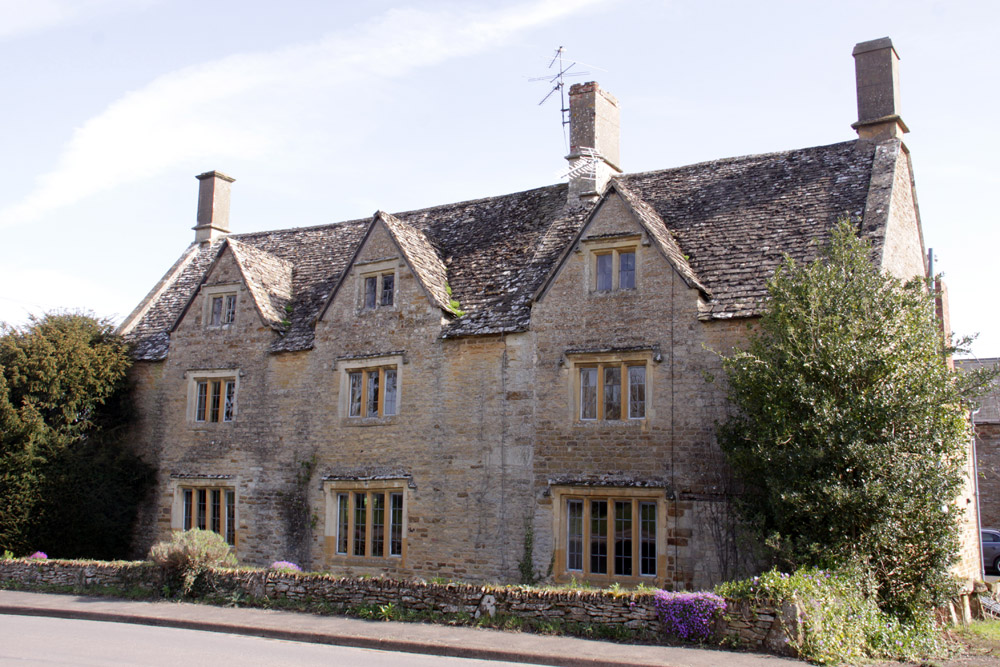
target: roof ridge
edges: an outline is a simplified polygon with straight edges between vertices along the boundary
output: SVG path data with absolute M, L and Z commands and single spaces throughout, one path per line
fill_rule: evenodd
M 817 146 L 806 147 L 761 153 L 751 153 L 742 155 L 719 158 L 671 167 L 640 172 L 626 172 L 614 177 L 618 179 L 624 179 L 692 168 L 702 168 L 715 164 L 730 164 L 752 158 L 769 158 L 837 146 L 852 144 L 857 144 L 860 140 L 854 139 Z

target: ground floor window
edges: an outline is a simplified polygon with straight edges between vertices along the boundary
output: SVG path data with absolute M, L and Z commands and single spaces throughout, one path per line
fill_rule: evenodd
M 189 530 L 194 528 L 213 531 L 223 536 L 227 543 L 235 546 L 237 539 L 236 490 L 233 486 L 213 485 L 193 485 L 181 484 L 176 487 L 174 504 L 173 529 L 178 530 Z
M 616 579 L 642 578 L 663 576 L 660 554 L 664 543 L 665 503 L 662 490 L 642 488 L 633 489 L 583 488 L 568 487 L 558 490 L 554 495 L 557 501 L 556 522 L 557 548 L 555 572 L 571 576 Z
M 352 481 L 329 480 L 325 483 L 327 496 L 327 549 L 330 556 L 372 559 L 401 558 L 405 555 L 406 491 L 405 480 L 364 480 Z

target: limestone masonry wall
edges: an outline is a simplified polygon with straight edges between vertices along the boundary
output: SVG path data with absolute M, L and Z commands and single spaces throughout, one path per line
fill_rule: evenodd
M 221 596 L 307 602 L 323 602 L 333 608 L 342 610 L 391 604 L 400 609 L 448 614 L 464 614 L 475 618 L 498 615 L 588 625 L 618 626 L 641 632 L 647 637 L 667 641 L 654 606 L 654 593 L 616 593 L 598 590 L 553 590 L 451 583 L 441 584 L 385 578 L 356 578 L 280 572 L 269 570 L 211 570 L 206 574 L 205 587 Z M 162 569 L 150 562 L 88 562 L 49 560 L 11 559 L 0 561 L 0 585 L 72 587 L 76 590 L 100 592 L 102 588 L 139 588 L 155 592 L 163 585 Z M 728 603 L 727 612 L 717 619 L 715 637 L 730 646 L 789 655 L 793 652 L 786 629 L 798 633 L 799 609 L 792 604 L 779 608 L 767 604 Z

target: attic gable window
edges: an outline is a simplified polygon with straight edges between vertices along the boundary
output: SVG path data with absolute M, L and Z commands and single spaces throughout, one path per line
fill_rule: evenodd
M 635 254 L 635 248 L 626 248 L 595 252 L 594 272 L 595 278 L 594 291 L 601 292 L 634 289 L 636 285 Z
M 395 269 L 392 262 L 387 263 L 380 263 L 376 270 L 369 270 L 361 275 L 361 310 L 374 310 L 382 308 L 392 308 L 395 304 Z
M 203 320 L 207 328 L 226 328 L 235 323 L 237 314 L 237 308 L 238 296 L 236 286 L 232 285 L 221 285 L 219 286 L 206 287 L 202 289 L 205 299 Z
M 236 294 L 214 297 L 212 298 L 210 326 L 220 326 L 224 324 L 232 324 L 235 320 L 235 316 Z
M 634 290 L 637 286 L 637 248 L 642 236 L 634 234 L 616 234 L 609 236 L 600 236 L 583 239 L 582 243 L 586 249 L 588 260 L 588 290 L 592 293 L 607 293 L 625 290 Z

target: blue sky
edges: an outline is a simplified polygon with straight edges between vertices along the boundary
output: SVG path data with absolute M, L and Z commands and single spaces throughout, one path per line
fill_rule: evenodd
M 591 74 L 573 81 L 597 80 L 622 102 L 622 163 L 627 172 L 659 169 L 723 157 L 798 148 L 852 139 L 856 107 L 852 47 L 858 42 L 890 35 L 900 56 L 903 117 L 908 126 L 924 234 L 950 287 L 953 329 L 960 334 L 981 333 L 972 350 L 980 357 L 1000 356 L 1000 311 L 996 294 L 1000 215 L 992 197 L 1000 183 L 993 156 L 1000 154 L 996 46 L 1000 3 L 907 1 L 777 2 L 645 2 L 637 0 L 561 0 L 553 2 L 286 2 L 153 0 L 0 0 L 0 123 L 0 320 L 16 324 L 49 308 L 87 309 L 116 319 L 126 316 L 193 239 L 198 173 L 215 168 L 234 176 L 231 224 L 234 232 L 313 225 L 528 189 L 558 181 L 566 149 L 556 102 L 538 105 L 548 88 L 528 78 L 543 75 L 553 50 L 560 45 Z

